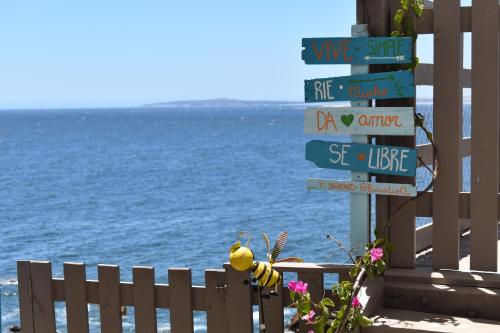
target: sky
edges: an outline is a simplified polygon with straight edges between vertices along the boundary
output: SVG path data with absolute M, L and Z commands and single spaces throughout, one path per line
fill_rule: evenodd
M 0 109 L 90 107 L 122 107 L 169 101 L 217 98 L 232 98 L 250 100 L 280 100 L 303 101 L 303 79 L 347 75 L 351 69 L 346 65 L 306 66 L 301 59 L 301 37 L 337 37 L 350 35 L 350 27 L 355 21 L 355 2 L 335 0 L 298 1 L 256 0 L 252 1 L 224 0 L 201 1 L 103 0 L 72 1 L 68 0 L 48 0 L 44 1 L 4 1 L 0 15 Z M 424 36 L 417 50 L 423 62 L 432 62 L 432 37 Z M 426 98 L 432 96 L 431 88 L 424 88 L 419 96 Z

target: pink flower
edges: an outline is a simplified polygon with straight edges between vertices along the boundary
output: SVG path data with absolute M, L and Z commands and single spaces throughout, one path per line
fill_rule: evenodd
M 313 321 L 313 317 L 314 319 L 315 314 L 314 310 L 310 310 L 310 312 L 306 315 L 301 317 L 301 319 L 302 319 L 308 323 L 312 323 Z
M 316 333 L 312 330 L 309 330 L 308 333 Z
M 384 254 L 383 250 L 384 249 L 376 247 L 378 248 L 372 248 L 370 251 L 371 261 L 374 262 L 375 262 L 383 258 Z
M 308 285 L 308 283 L 305 283 L 301 281 L 298 281 L 295 289 L 297 293 L 306 294 L 307 294 L 308 290 L 307 291 Z
M 303 294 L 307 294 L 307 292 L 308 284 L 301 281 L 293 281 L 293 280 L 288 283 L 288 287 L 290 291 Z
M 355 296 L 352 301 L 352 307 L 356 309 L 362 306 L 361 305 L 361 304 L 357 296 Z

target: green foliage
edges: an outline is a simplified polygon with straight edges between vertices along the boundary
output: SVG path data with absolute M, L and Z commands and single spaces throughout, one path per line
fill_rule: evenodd
M 318 303 L 312 303 L 309 292 L 301 293 L 290 291 L 290 296 L 293 302 L 291 306 L 295 307 L 298 315 L 302 318 L 307 315 L 313 310 L 315 314 L 312 324 L 314 325 L 314 332 L 319 333 L 333 333 L 342 328 L 352 330 L 359 326 L 366 327 L 372 323 L 370 319 L 362 315 L 362 308 L 357 299 L 356 292 L 354 285 L 351 281 L 342 281 L 332 286 L 332 293 L 339 299 L 338 311 L 333 311 L 336 305 L 332 299 L 325 297 Z M 385 270 L 389 257 L 392 246 L 388 241 L 387 236 L 376 240 L 372 243 L 366 244 L 366 250 L 362 256 L 358 257 L 353 268 L 348 272 L 354 281 L 363 269 L 369 278 L 375 278 L 382 275 Z M 354 300 L 359 303 L 353 303 Z M 345 321 L 346 325 L 342 325 Z

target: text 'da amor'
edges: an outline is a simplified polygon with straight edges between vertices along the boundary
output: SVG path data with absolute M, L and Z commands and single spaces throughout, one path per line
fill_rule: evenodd
M 415 92 L 414 77 L 412 72 L 407 70 L 402 71 L 384 72 L 378 73 L 353 75 L 349 76 L 325 78 L 306 80 L 304 84 L 305 102 L 309 103 L 320 102 L 353 101 L 380 99 L 389 99 L 415 97 Z
M 418 194 L 415 186 L 408 184 L 384 183 L 365 182 L 347 181 L 340 181 L 325 179 L 307 179 L 307 190 L 313 190 L 343 192 L 366 194 L 401 196 L 415 197 Z
M 302 38 L 302 44 L 303 48 L 302 57 L 306 64 L 400 64 L 411 63 L 412 59 L 412 37 L 358 37 L 354 38 L 344 37 L 333 37 L 331 38 Z
M 361 172 L 384 174 L 415 177 L 416 169 L 416 150 L 411 148 L 390 146 L 325 141 L 319 140 L 313 140 L 306 143 L 306 159 L 312 162 L 320 168 L 347 170 Z
M 305 110 L 304 130 L 305 134 L 353 135 L 414 135 L 415 131 L 413 109 L 412 107 L 323 107 Z

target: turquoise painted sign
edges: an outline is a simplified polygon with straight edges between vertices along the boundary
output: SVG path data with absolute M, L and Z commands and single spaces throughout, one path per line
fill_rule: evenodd
M 318 140 L 313 140 L 306 143 L 306 159 L 314 163 L 320 168 L 324 168 L 355 171 L 360 172 L 407 176 L 415 176 L 416 168 L 416 150 L 412 148 L 350 143 L 324 141 Z
M 414 77 L 411 71 L 403 70 L 405 71 L 398 71 L 377 73 L 356 75 L 340 77 L 324 78 L 309 80 L 305 80 L 305 102 L 323 102 L 346 101 L 353 101 L 379 99 L 386 99 L 414 97 L 415 93 Z
M 355 38 L 302 38 L 302 45 L 304 49 L 302 52 L 302 58 L 306 64 L 401 64 L 410 63 L 412 58 L 412 38 L 408 37 L 403 38 L 399 37 L 359 37 Z

